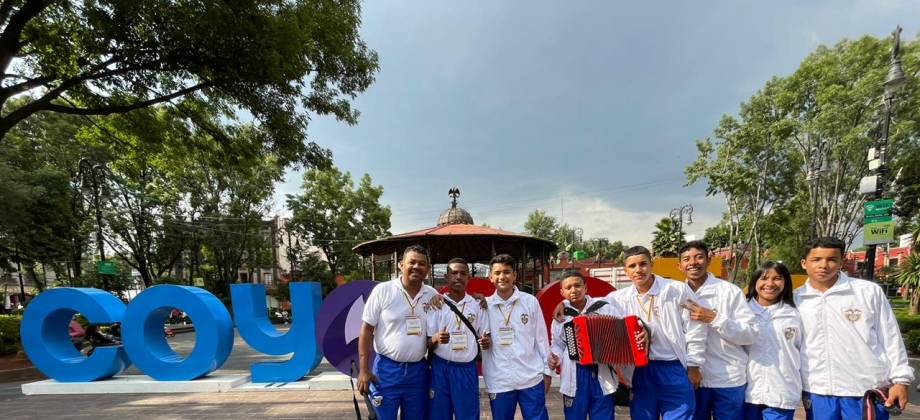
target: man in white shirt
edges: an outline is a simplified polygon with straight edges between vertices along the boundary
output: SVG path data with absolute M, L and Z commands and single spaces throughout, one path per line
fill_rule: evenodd
M 428 397 L 428 365 L 425 359 L 428 350 L 426 328 L 430 300 L 439 294 L 431 287 L 423 283 L 430 269 L 427 250 L 419 245 L 407 247 L 399 264 L 402 274 L 401 279 L 383 283 L 374 288 L 367 300 L 362 317 L 363 322 L 359 339 L 359 364 L 358 391 L 365 395 L 372 394 L 377 415 L 380 420 L 396 420 L 401 409 L 402 419 L 427 419 Z M 369 357 L 372 342 L 377 353 L 372 372 Z
M 506 253 L 493 257 L 490 263 L 490 277 L 496 288 L 496 293 L 487 298 L 487 306 L 491 344 L 490 349 L 483 352 L 483 374 L 490 399 L 492 418 L 496 420 L 513 420 L 516 409 L 519 405 L 524 420 L 548 420 L 545 398 L 553 372 L 548 368 L 549 344 L 547 328 L 539 303 L 534 296 L 521 292 L 515 287 L 516 273 L 516 261 Z
M 479 302 L 465 291 L 470 278 L 469 264 L 463 258 L 454 258 L 448 262 L 445 278 L 450 291 L 444 295 L 443 305 L 440 309 L 432 308 L 428 314 L 427 333 L 429 338 L 428 347 L 434 352 L 431 367 L 429 420 L 475 420 L 480 418 L 479 389 L 479 378 L 476 360 L 481 343 L 484 349 L 489 349 L 489 337 L 480 333 L 488 324 L 486 311 L 481 308 Z M 471 331 L 466 322 L 475 328 Z
M 898 324 L 885 294 L 877 284 L 848 276 L 840 271 L 846 244 L 837 238 L 826 237 L 816 239 L 809 244 L 808 251 L 801 264 L 808 274 L 805 284 L 794 291 L 795 300 L 804 321 L 805 339 L 802 348 L 803 403 L 808 419 L 825 420 L 838 420 L 862 418 L 860 399 L 869 389 L 890 386 L 887 401 L 875 405 L 876 419 L 887 420 L 889 416 L 885 408 L 896 406 L 903 411 L 908 401 L 908 388 L 915 377 L 909 364 Z
M 642 319 L 650 332 L 649 363 L 645 366 L 635 368 L 631 375 L 628 369 L 623 369 L 624 374 L 631 383 L 630 417 L 635 420 L 656 420 L 662 417 L 669 420 L 689 420 L 693 418 L 695 407 L 695 389 L 703 379 L 700 369 L 705 359 L 704 355 L 708 326 L 690 318 L 691 312 L 680 305 L 700 300 L 687 284 L 666 279 L 652 273 L 653 264 L 649 250 L 639 245 L 624 251 L 624 269 L 633 284 L 608 295 L 606 299 L 619 305 L 626 313 L 635 315 Z
M 707 271 L 710 262 L 708 246 L 701 241 L 690 241 L 679 248 L 679 267 L 686 277 L 686 282 L 699 297 L 701 301 L 682 303 L 683 307 L 691 312 L 691 318 L 709 325 L 705 354 L 706 365 L 702 369 L 702 382 L 695 392 L 696 398 L 695 420 L 730 420 L 742 418 L 747 378 L 748 355 L 742 346 L 753 344 L 759 335 L 759 328 L 754 314 L 747 303 L 740 288 L 713 275 Z

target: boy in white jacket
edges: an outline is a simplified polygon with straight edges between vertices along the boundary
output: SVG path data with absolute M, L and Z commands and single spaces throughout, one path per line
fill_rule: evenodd
M 648 249 L 637 245 L 624 252 L 624 270 L 634 285 L 615 291 L 607 296 L 608 302 L 617 303 L 626 313 L 638 316 L 650 331 L 649 364 L 635 369 L 631 376 L 626 368 L 623 374 L 631 381 L 632 397 L 630 404 L 630 418 L 636 420 L 656 420 L 662 417 L 669 420 L 691 420 L 696 407 L 694 390 L 702 380 L 701 368 L 705 359 L 704 355 L 708 325 L 690 318 L 690 311 L 680 305 L 700 299 L 685 283 L 669 280 L 652 274 L 653 263 Z
M 890 385 L 889 400 L 875 406 L 878 420 L 888 420 L 888 413 L 884 408 L 896 405 L 903 411 L 908 401 L 908 388 L 914 379 L 913 370 L 908 364 L 908 360 L 897 322 L 886 296 L 880 287 L 872 282 L 849 277 L 840 270 L 847 244 L 836 238 L 827 237 L 814 240 L 801 264 L 809 276 L 804 285 L 795 290 L 795 300 L 805 324 L 805 339 L 802 351 L 804 356 L 802 368 L 804 393 L 803 402 L 809 419 L 824 420 L 839 420 L 860 418 L 860 400 L 867 390 Z
M 566 420 L 585 420 L 590 415 L 591 420 L 608 420 L 614 418 L 614 401 L 612 397 L 618 386 L 618 379 L 614 367 L 610 365 L 583 365 L 569 358 L 567 348 L 563 323 L 554 319 L 552 325 L 552 342 L 549 366 L 552 370 L 558 365 L 562 365 L 560 391 L 563 395 L 564 406 L 563 411 Z M 573 313 L 582 314 L 595 314 L 622 317 L 624 313 L 617 307 L 601 299 L 595 299 L 586 295 L 587 289 L 585 277 L 578 271 L 571 270 L 563 273 L 560 288 L 566 310 L 565 322 L 572 321 Z

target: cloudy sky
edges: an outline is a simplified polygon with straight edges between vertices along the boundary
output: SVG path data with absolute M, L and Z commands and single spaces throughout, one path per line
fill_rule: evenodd
M 316 116 L 308 130 L 310 138 L 333 152 L 334 165 L 358 178 L 365 172 L 386 189 L 382 201 L 393 209 L 392 233 L 401 233 L 435 225 L 439 213 L 449 207 L 448 189 L 460 188 L 459 205 L 471 213 L 476 223 L 521 232 L 526 215 L 537 208 L 584 230 L 584 238 L 605 237 L 632 245 L 650 244 L 654 223 L 677 207 L 689 204 L 694 208 L 688 234 L 699 234 L 719 221 L 725 205 L 722 197 L 705 197 L 704 183 L 685 187 L 684 167 L 696 157 L 695 139 L 708 137 L 722 114 L 732 114 L 773 75 L 789 75 L 816 46 L 868 34 L 886 37 L 899 22 L 907 39 L 920 30 L 910 25 L 920 13 L 919 1 L 868 0 L 723 2 L 561 1 L 527 0 L 417 1 L 388 0 L 364 2 L 362 38 L 380 54 L 380 69 L 374 85 L 354 102 L 362 114 L 357 127 Z M 291 172 L 279 189 L 277 204 L 282 208 L 285 194 L 299 192 L 301 173 Z

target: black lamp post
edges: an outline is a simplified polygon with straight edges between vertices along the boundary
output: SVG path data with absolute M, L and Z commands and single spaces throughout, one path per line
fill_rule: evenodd
M 879 200 L 884 197 L 885 189 L 885 177 L 888 171 L 886 163 L 887 159 L 887 149 L 892 110 L 896 93 L 906 79 L 899 56 L 900 37 L 901 27 L 897 26 L 893 33 L 893 43 L 889 65 L 889 72 L 883 85 L 884 89 L 883 105 L 885 109 L 885 118 L 882 131 L 882 136 L 878 151 L 877 187 L 874 193 L 874 199 Z M 867 245 L 865 266 L 866 272 L 865 279 L 870 280 L 874 278 L 877 244 Z
M 94 207 L 97 229 L 97 242 L 99 250 L 100 259 L 101 263 L 106 261 L 104 249 L 102 203 L 110 198 L 109 190 L 106 182 L 107 176 L 107 169 L 102 165 L 94 165 L 88 160 L 84 158 L 79 161 L 79 171 L 81 178 L 81 191 L 83 195 L 88 197 Z M 100 273 L 103 284 L 104 291 L 110 291 L 109 275 Z
M 674 251 L 676 253 L 685 240 L 682 233 L 684 214 L 687 218 L 687 225 L 692 225 L 692 219 L 693 205 L 688 204 L 677 208 L 672 209 L 669 215 L 673 222 L 672 225 L 675 230 L 673 233 L 672 238 L 679 238 L 679 243 Z

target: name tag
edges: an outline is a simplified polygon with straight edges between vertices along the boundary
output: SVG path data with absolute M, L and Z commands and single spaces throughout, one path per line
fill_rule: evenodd
M 450 333 L 450 341 L 452 350 L 463 350 L 467 349 L 468 345 L 468 338 L 466 333 L 462 331 L 455 331 Z
M 509 346 L 514 344 L 514 331 L 512 327 L 499 327 L 499 344 L 505 346 Z
M 410 315 L 406 317 L 406 331 L 407 335 L 420 335 L 422 331 L 422 325 L 420 317 L 416 315 Z

